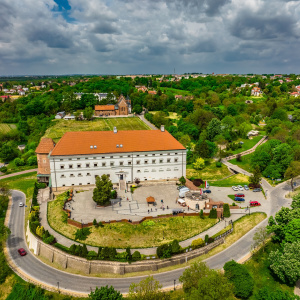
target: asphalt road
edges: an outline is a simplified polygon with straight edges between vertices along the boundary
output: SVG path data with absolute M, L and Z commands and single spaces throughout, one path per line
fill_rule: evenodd
M 7 243 L 9 252 L 11 257 L 17 266 L 31 277 L 45 284 L 57 287 L 59 281 L 59 288 L 77 292 L 88 293 L 97 286 L 113 285 L 118 290 L 124 293 L 128 292 L 129 287 L 132 282 L 138 282 L 146 276 L 139 277 L 121 278 L 114 279 L 110 278 L 102 278 L 88 277 L 70 274 L 53 268 L 43 263 L 32 254 L 27 247 L 24 237 L 24 207 L 18 207 L 20 201 L 25 202 L 25 195 L 18 191 L 12 191 L 12 197 L 13 203 L 10 217 L 9 226 L 11 230 L 11 234 L 8 239 Z M 222 268 L 226 262 L 233 259 L 237 261 L 247 255 L 250 250 L 255 229 L 253 229 L 231 246 L 222 252 L 206 260 L 209 267 L 217 269 Z M 290 200 L 284 198 L 285 193 L 289 191 L 290 187 L 285 183 L 268 191 L 268 198 L 270 210 L 268 215 L 273 215 L 279 210 L 281 206 L 289 206 Z M 182 268 L 176 270 L 154 275 L 155 278 L 165 287 L 172 287 L 175 279 L 178 284 L 178 278 L 186 268 Z M 19 256 L 17 249 L 24 248 L 28 254 L 23 257 Z M 262 227 L 267 225 L 267 219 L 257 226 Z

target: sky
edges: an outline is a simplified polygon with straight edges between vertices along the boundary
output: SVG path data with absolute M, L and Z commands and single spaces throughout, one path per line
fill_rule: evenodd
M 169 74 L 173 73 L 180 74 L 187 72 L 210 73 L 254 73 L 258 74 L 271 73 L 300 73 L 300 1 L 278 0 L 37 0 L 0 0 L 0 76 L 11 75 L 116 74 Z

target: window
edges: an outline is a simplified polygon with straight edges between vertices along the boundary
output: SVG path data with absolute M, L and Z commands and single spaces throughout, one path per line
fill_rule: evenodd
M 155 154 L 152 154 L 152 156 L 155 156 Z
M 114 166 L 114 162 L 110 162 L 110 166 Z
M 64 165 L 62 165 L 61 164 L 60 169 L 64 169 Z
M 69 158 L 69 161 L 73 160 L 71 159 L 73 158 Z
M 175 157 L 174 162 L 178 162 L 178 158 L 176 158 Z
M 152 172 L 156 172 L 156 169 L 152 169 Z
M 147 154 L 144 156 L 149 156 Z
M 102 159 L 105 159 L 105 157 L 102 157 Z
M 111 160 L 113 157 L 114 156 L 110 156 Z
M 60 161 L 63 161 L 63 159 L 60 159 Z
M 171 159 L 167 159 L 167 163 L 170 163 L 171 161 Z
M 164 170 L 163 169 L 159 169 L 159 172 L 163 172 Z
M 130 157 L 130 155 L 127 156 Z
M 70 177 L 74 177 L 74 174 L 70 174 Z
M 71 185 L 74 186 L 74 184 Z
M 78 177 L 82 177 L 82 174 L 80 173 L 79 172 Z
M 175 153 L 176 156 L 178 153 Z
M 79 185 L 82 185 L 82 183 L 79 183 Z
M 89 158 L 85 157 L 86 160 Z
M 105 167 L 106 165 L 106 163 L 102 163 L 102 167 Z
M 128 161 L 128 165 L 131 165 L 132 162 L 130 161 Z
M 178 168 L 174 168 L 174 171 L 178 171 L 179 169 Z
M 146 173 L 150 171 L 147 169 L 144 170 L 145 174 Z
M 72 169 L 73 167 L 73 165 L 69 165 L 69 169 Z
M 96 160 L 97 158 L 98 157 L 94 157 L 92 158 Z
M 77 158 L 77 160 L 80 160 L 80 158 Z
M 88 182 L 87 185 L 90 185 L 90 182 Z
M 167 154 L 170 155 L 170 153 Z
M 164 155 L 162 154 L 161 152 L 160 156 Z
M 77 168 L 81 168 L 81 164 L 77 164 Z
M 89 168 L 90 166 L 89 162 L 88 164 L 87 162 L 86 167 Z
M 97 167 L 99 165 L 96 163 L 94 163 L 94 167 Z
M 156 160 L 154 159 L 152 159 L 152 164 L 155 164 L 156 162 Z
M 140 163 L 139 159 L 136 163 L 137 163 L 138 166 Z
M 123 156 L 120 156 L 120 158 L 123 158 Z
M 137 173 L 140 173 L 142 171 L 138 170 L 137 169 Z
M 144 164 L 148 164 L 148 160 L 146 160 L 145 159 Z
M 167 168 L 167 171 L 171 171 L 171 169 L 169 168 Z
M 62 173 L 61 178 L 65 178 L 65 175 L 63 174 Z
M 87 173 L 87 176 L 91 176 L 91 174 L 89 173 Z
M 139 155 L 136 156 L 139 157 Z
M 64 187 L 65 185 L 66 184 L 61 185 Z
M 123 166 L 123 162 L 124 161 L 120 162 L 120 166 Z
M 162 163 L 163 163 L 163 159 L 160 159 L 159 162 Z

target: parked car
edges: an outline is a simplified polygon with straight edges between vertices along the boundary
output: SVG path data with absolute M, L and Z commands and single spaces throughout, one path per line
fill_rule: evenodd
M 238 201 L 245 201 L 245 199 L 241 197 L 235 197 L 235 199 L 233 200 Z
M 244 185 L 244 189 L 246 190 L 250 190 L 249 189 L 248 185 Z
M 245 195 L 241 193 L 237 193 L 239 194 L 235 194 L 235 197 L 243 197 L 241 198 L 245 197 Z
M 204 189 L 203 193 L 211 193 L 211 190 L 207 190 L 209 189 L 205 190 Z
M 241 191 L 243 191 L 244 190 L 242 186 L 240 185 L 238 185 L 237 188 Z
M 24 256 L 28 253 L 22 248 L 20 248 L 19 250 L 18 248 L 18 253 L 22 256 Z
M 20 202 L 19 205 L 19 207 L 23 207 L 23 202 Z
M 261 188 L 255 188 L 254 187 L 253 192 L 261 192 Z
M 252 207 L 256 206 L 260 206 L 261 204 L 257 201 L 250 201 L 250 206 Z
M 238 187 L 234 186 L 232 186 L 232 188 L 234 191 L 238 191 L 239 190 Z

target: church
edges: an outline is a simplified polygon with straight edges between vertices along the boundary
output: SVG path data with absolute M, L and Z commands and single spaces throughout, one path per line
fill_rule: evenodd
M 118 100 L 117 104 L 113 105 L 114 104 L 100 105 L 95 105 L 95 116 L 108 116 L 123 115 L 127 115 L 131 113 L 131 101 L 128 96 L 126 99 L 122 94 L 118 99 Z

